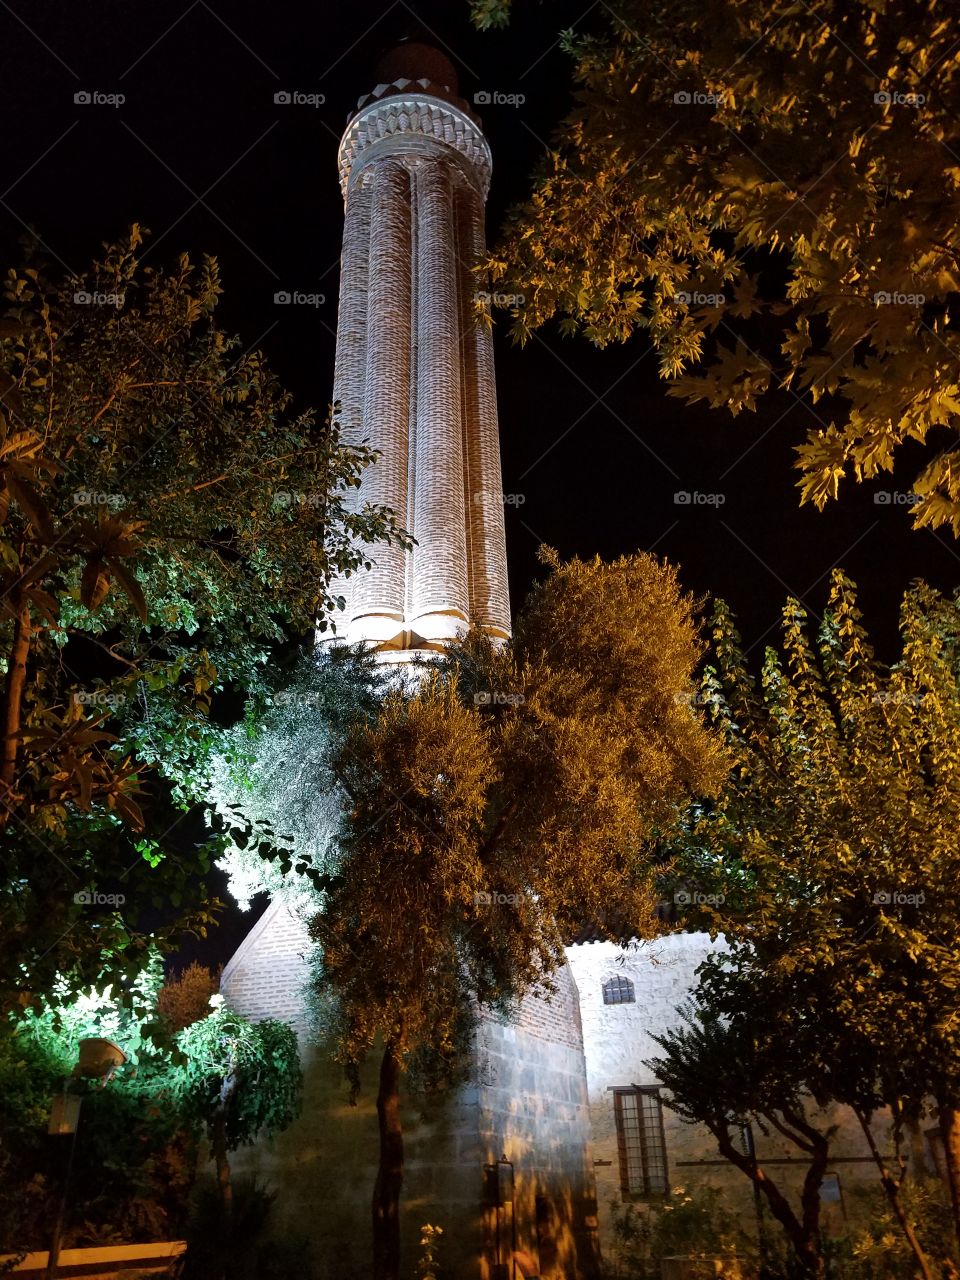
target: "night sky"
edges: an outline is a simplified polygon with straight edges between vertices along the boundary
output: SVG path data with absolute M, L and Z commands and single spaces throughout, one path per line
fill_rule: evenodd
M 151 230 L 148 258 L 168 263 L 181 251 L 218 256 L 225 289 L 219 322 L 262 351 L 301 403 L 325 407 L 331 398 L 342 208 L 336 169 L 337 141 L 357 97 L 373 88 L 375 62 L 402 35 L 424 39 L 445 50 L 461 71 L 461 93 L 471 101 L 478 89 L 525 96 L 523 105 L 478 106 L 495 157 L 487 236 L 493 242 L 505 208 L 525 195 L 529 173 L 569 103 L 569 62 L 556 44 L 559 29 L 603 22 L 603 5 L 555 0 L 545 6 L 520 5 L 512 30 L 478 34 L 468 24 L 466 0 L 299 5 L 288 0 L 181 0 L 161 5 L 115 0 L 68 6 L 60 0 L 11 0 L 1 6 L 0 85 L 5 123 L 0 235 L 5 265 L 17 259 L 17 239 L 28 225 L 39 233 L 50 259 L 76 271 L 135 220 Z M 684 582 L 698 594 L 719 593 L 732 604 L 756 660 L 773 637 L 785 595 L 798 594 L 816 614 L 822 609 L 829 569 L 839 563 L 861 584 L 861 606 L 885 656 L 893 656 L 899 595 L 915 576 L 951 590 L 960 576 L 960 548 L 949 533 L 912 532 L 906 505 L 873 501 L 877 491 L 908 491 L 920 454 L 906 451 L 895 476 L 847 491 L 824 514 L 799 506 L 792 452 L 816 417 L 790 394 L 768 399 L 760 414 L 737 417 L 668 399 L 644 340 L 601 352 L 547 330 L 522 351 L 497 338 L 497 370 L 505 493 L 522 498 L 506 506 L 513 607 L 518 608 L 536 570 L 536 546 L 545 541 L 567 554 L 611 556 L 646 548 L 681 564 Z M 275 292 L 324 294 L 318 307 L 274 305 Z M 274 93 L 285 90 L 326 97 L 323 106 L 275 104 Z M 677 505 L 677 491 L 722 494 L 723 505 Z M 77 93 L 125 96 L 122 105 L 74 102 Z

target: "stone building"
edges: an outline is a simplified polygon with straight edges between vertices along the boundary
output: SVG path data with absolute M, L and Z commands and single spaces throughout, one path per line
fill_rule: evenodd
M 472 621 L 504 641 L 510 630 L 493 352 L 489 330 L 477 323 L 474 267 L 484 248 L 483 213 L 492 160 L 479 120 L 458 93 L 456 72 L 444 56 L 421 45 L 405 45 L 380 64 L 376 89 L 361 99 L 343 134 L 339 156 L 345 218 L 334 390 L 347 440 L 368 442 L 382 457 L 366 471 L 355 501 L 387 504 L 417 539 L 415 548 L 375 547 L 373 568 L 338 585 L 347 602 L 341 637 L 371 643 L 386 661 L 400 662 L 441 647 Z M 720 1162 L 710 1135 L 679 1123 L 665 1107 L 642 1061 L 657 1051 L 650 1035 L 671 1023 L 711 943 L 706 935 L 674 935 L 627 950 L 585 938 L 570 946 L 554 998 L 529 997 L 509 1023 L 485 1017 L 476 1032 L 468 1084 L 440 1102 L 405 1106 L 406 1170 L 403 1199 L 406 1265 L 411 1269 L 420 1227 L 427 1222 L 444 1227 L 445 1274 L 457 1280 L 516 1280 L 523 1276 L 593 1280 L 612 1241 L 611 1205 L 657 1199 L 673 1185 L 705 1180 L 729 1188 L 733 1203 L 749 1225 L 753 1202 L 744 1177 Z M 280 1191 L 277 1208 L 290 1228 L 313 1239 L 322 1280 L 369 1277 L 370 1203 L 377 1160 L 376 1085 L 371 1072 L 354 1107 L 341 1071 L 309 1036 L 302 989 L 309 941 L 297 903 L 277 898 L 257 923 L 222 973 L 222 989 L 232 1005 L 249 1017 L 285 1017 L 300 1032 L 306 1075 L 303 1117 L 276 1140 L 245 1152 L 238 1164 L 258 1171 Z M 843 1152 L 855 1169 L 866 1152 L 852 1139 Z

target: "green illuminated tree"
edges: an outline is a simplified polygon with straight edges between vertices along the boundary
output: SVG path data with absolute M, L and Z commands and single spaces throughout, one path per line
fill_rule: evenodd
M 19 991 L 49 991 L 56 972 L 75 975 L 76 985 L 105 980 L 101 968 L 140 964 L 149 941 L 139 920 L 147 910 L 202 929 L 210 916 L 202 878 L 218 842 L 184 853 L 168 833 L 198 798 L 223 735 L 210 704 L 220 694 L 243 696 L 264 687 L 263 670 L 272 652 L 336 611 L 329 583 L 365 561 L 365 542 L 402 537 L 388 511 L 374 507 L 351 513 L 345 500 L 373 455 L 342 443 L 336 423 L 299 411 L 257 352 L 244 351 L 213 319 L 221 289 L 215 260 L 193 265 L 185 255 L 164 272 L 140 262 L 141 234 L 136 227 L 81 276 L 61 278 L 33 258 L 7 274 L 0 332 L 0 890 L 0 1007 L 8 1009 Z M 94 890 L 124 898 L 111 912 L 91 909 Z
M 187 1026 L 178 1036 L 178 1045 L 186 1060 L 178 1073 L 175 1087 L 186 1117 L 201 1125 L 211 1147 L 224 1214 L 229 1217 L 233 1201 L 229 1153 L 256 1140 L 259 1135 L 271 1136 L 287 1127 L 299 1112 L 302 1076 L 295 1032 L 287 1023 L 271 1018 L 255 1024 L 235 1013 L 219 995 L 209 999 L 214 1011 Z
M 960 472 L 956 451 L 960 403 L 960 340 L 955 330 L 960 272 L 960 81 L 951 17 L 937 5 L 850 3 L 845 0 L 610 0 L 595 34 L 563 37 L 573 65 L 575 105 L 491 258 L 495 278 L 526 300 L 511 322 L 520 341 L 550 319 L 602 346 L 640 333 L 654 345 L 671 394 L 739 413 L 778 388 L 810 405 L 817 420 L 799 454 L 801 500 L 824 507 L 846 477 L 862 482 L 890 470 L 908 440 L 927 444 L 926 460 L 913 484 L 915 527 L 949 526 L 960 537 Z M 512 11 L 508 0 L 472 0 L 473 19 L 483 27 L 503 25 Z

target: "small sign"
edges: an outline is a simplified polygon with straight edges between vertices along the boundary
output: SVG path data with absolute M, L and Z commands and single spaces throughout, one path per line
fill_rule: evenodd
M 827 1203 L 837 1203 L 841 1202 L 841 1196 L 839 1178 L 838 1174 L 831 1174 L 829 1173 L 824 1175 L 820 1188 L 820 1201 Z

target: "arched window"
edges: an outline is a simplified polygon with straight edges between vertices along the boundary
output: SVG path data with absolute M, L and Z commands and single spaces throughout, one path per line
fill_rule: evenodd
M 623 976 L 617 975 L 605 980 L 602 985 L 603 1000 L 606 1005 L 616 1004 L 635 1003 L 635 992 L 633 982 Z

